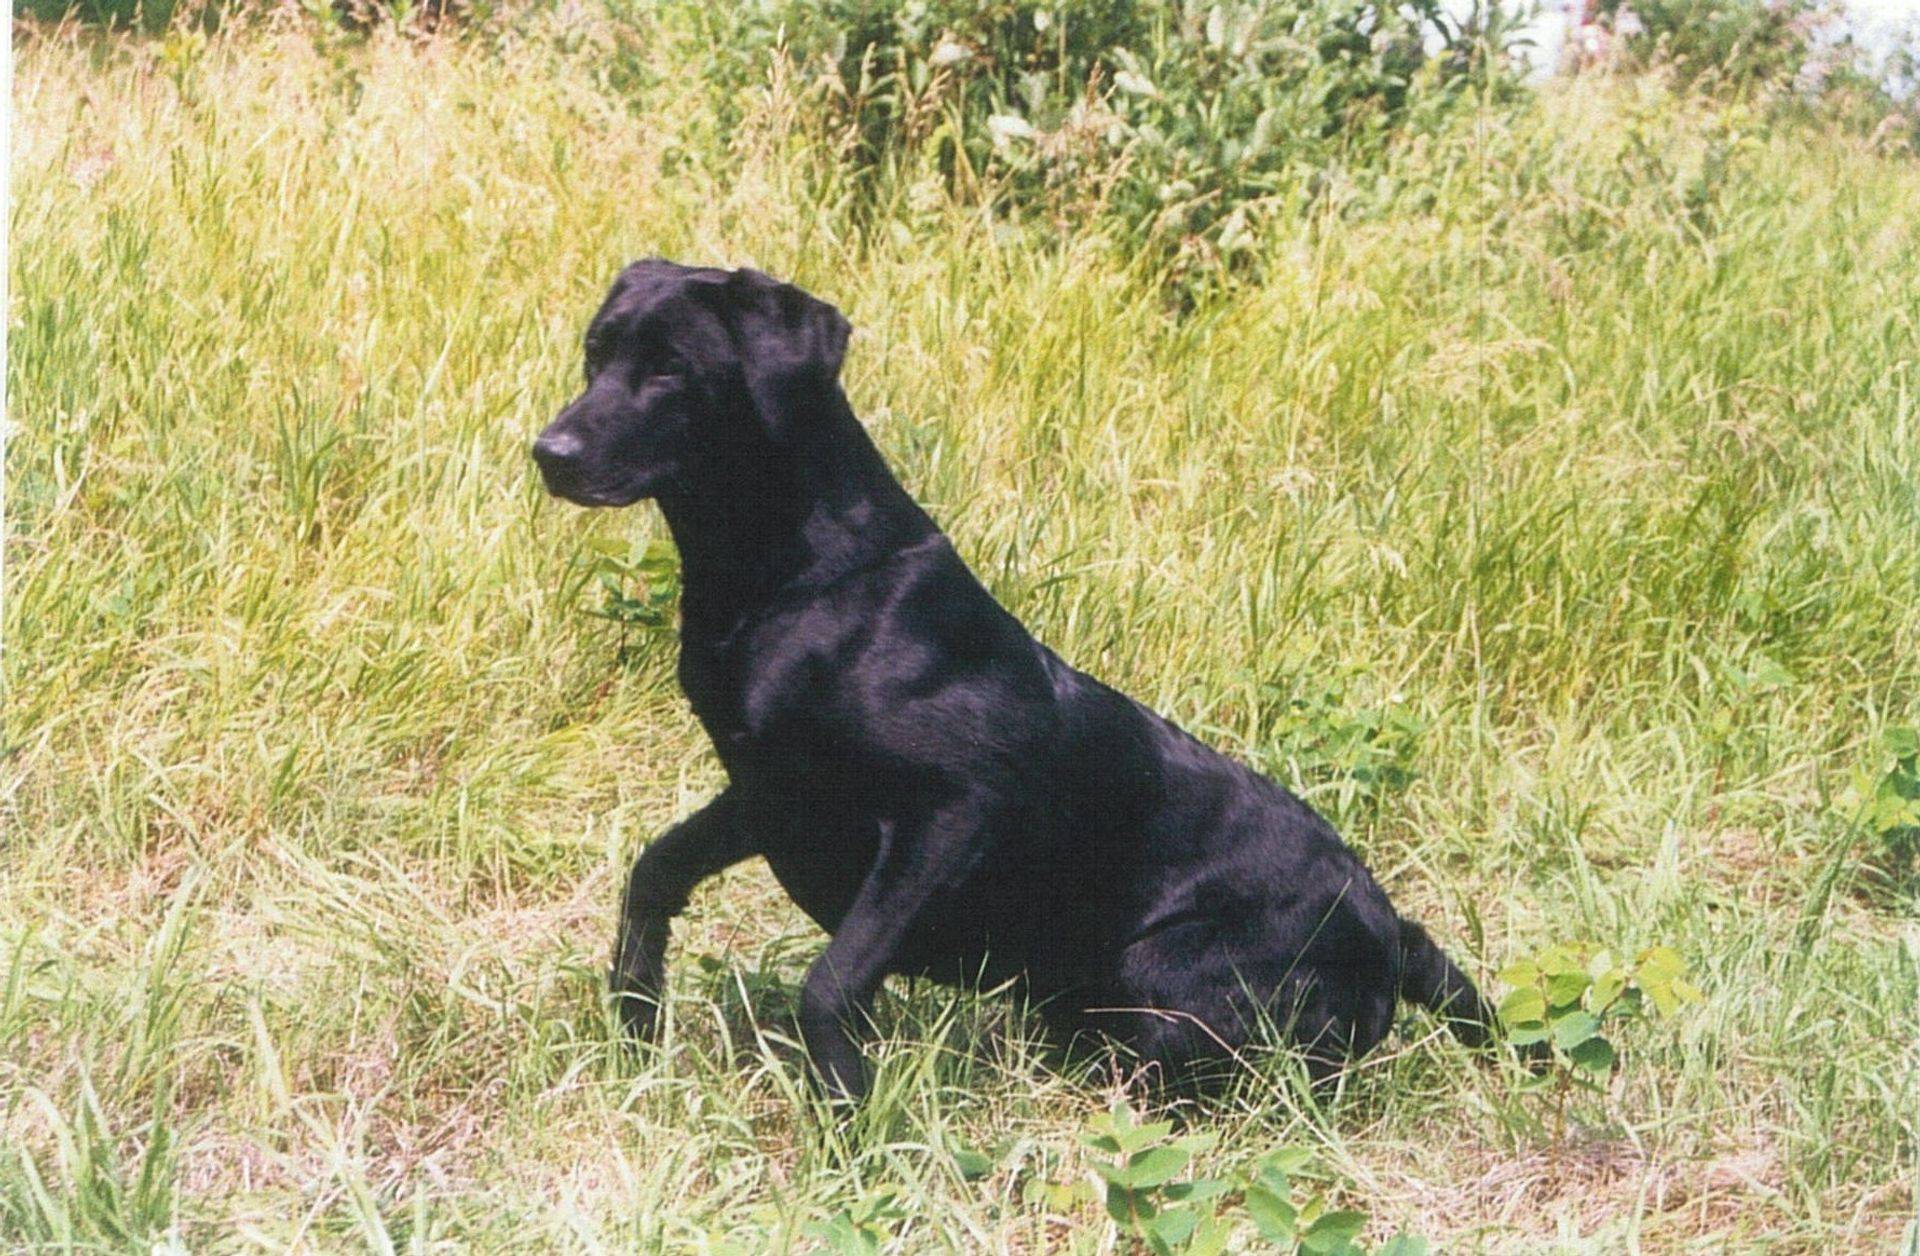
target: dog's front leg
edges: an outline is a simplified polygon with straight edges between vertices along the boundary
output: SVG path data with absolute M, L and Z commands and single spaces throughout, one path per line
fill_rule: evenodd
M 833 1100 L 852 1104 L 866 1097 L 868 1085 L 856 1032 L 863 1028 L 875 994 L 936 890 L 959 880 L 981 856 L 988 828 L 986 808 L 977 800 L 967 799 L 924 816 L 884 825 L 879 855 L 822 956 L 809 969 L 800 994 L 800 1030 L 820 1083 Z
M 631 1037 L 645 1041 L 653 1036 L 661 1004 L 665 951 L 672 919 L 683 910 L 694 888 L 703 880 L 758 852 L 747 831 L 739 796 L 730 788 L 700 811 L 672 827 L 640 851 L 630 872 L 609 983 L 622 1021 Z

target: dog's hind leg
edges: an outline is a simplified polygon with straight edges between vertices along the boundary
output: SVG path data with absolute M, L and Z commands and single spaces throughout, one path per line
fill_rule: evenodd
M 1155 1087 L 1180 1087 L 1220 1072 L 1238 1059 L 1252 1021 L 1243 984 L 1220 942 L 1218 924 L 1206 919 L 1189 919 L 1158 929 L 1128 946 L 1098 1003 L 1085 1009 L 1083 1023 L 1123 1047 L 1127 1066 L 1139 1070 L 1143 1079 Z
M 1328 963 L 1329 955 L 1287 955 L 1271 945 L 1271 929 L 1260 919 L 1201 917 L 1158 930 L 1127 947 L 1106 1009 L 1088 1008 L 1087 1022 L 1126 1046 L 1150 1080 L 1166 1085 L 1203 1084 L 1250 1060 L 1246 1050 L 1269 1043 L 1292 1045 L 1315 1083 L 1330 1081 L 1354 1056 L 1373 1047 L 1389 1029 L 1395 994 L 1384 962 L 1356 969 Z M 1349 942 L 1338 928 L 1333 936 Z
M 665 951 L 672 919 L 684 909 L 690 895 L 699 882 L 758 852 L 742 813 L 745 809 L 731 789 L 641 849 L 630 872 L 609 983 L 622 1023 L 633 1038 L 649 1041 L 656 1028 L 664 976 Z

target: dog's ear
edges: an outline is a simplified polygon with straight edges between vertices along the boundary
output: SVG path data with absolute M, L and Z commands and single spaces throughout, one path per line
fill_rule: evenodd
M 728 286 L 731 320 L 741 369 L 751 400 L 761 422 L 776 440 L 792 439 L 800 426 L 826 402 L 836 386 L 851 330 L 849 322 L 830 304 L 754 269 L 734 271 Z

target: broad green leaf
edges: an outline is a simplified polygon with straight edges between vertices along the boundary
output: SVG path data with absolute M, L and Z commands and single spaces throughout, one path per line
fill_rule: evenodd
M 1367 1219 L 1365 1213 L 1349 1210 L 1338 1210 L 1325 1213 L 1314 1221 L 1300 1237 L 1301 1246 L 1307 1251 L 1322 1254 L 1335 1252 L 1355 1241 L 1364 1228 Z
M 1542 951 L 1538 960 L 1541 970 L 1549 977 L 1568 974 L 1585 974 L 1584 948 L 1578 950 L 1565 944 L 1555 944 Z
M 1209 1212 L 1199 1214 L 1197 1225 L 1184 1250 L 1184 1256 L 1223 1256 L 1233 1233 L 1232 1225 Z
M 1029 1206 L 1043 1207 L 1052 1212 L 1071 1212 L 1086 1203 L 1093 1202 L 1094 1193 L 1090 1185 L 1082 1180 L 1059 1183 L 1044 1179 L 1031 1179 L 1023 1189 L 1022 1198 Z
M 1112 1218 L 1123 1225 L 1131 1227 L 1142 1224 L 1153 1217 L 1158 1209 L 1149 1195 L 1111 1186 L 1106 1193 L 1105 1203 L 1107 1211 Z
M 1661 980 L 1670 980 L 1685 974 L 1685 962 L 1678 952 L 1667 946 L 1654 946 L 1643 952 L 1639 958 L 1637 975 L 1642 985 Z
M 1400 1232 L 1376 1249 L 1374 1256 L 1428 1256 L 1429 1246 L 1424 1238 Z
M 1610 1072 L 1614 1066 L 1616 1057 L 1613 1047 L 1604 1037 L 1591 1036 L 1569 1048 L 1568 1053 L 1575 1066 L 1589 1073 L 1602 1076 Z
M 1506 1037 L 1508 1043 L 1517 1047 L 1529 1046 L 1546 1040 L 1550 1032 L 1544 1022 L 1529 1022 L 1518 1026 L 1509 1027 Z
M 1130 1154 L 1161 1141 L 1173 1129 L 1170 1120 L 1135 1124 L 1131 1110 L 1123 1103 L 1116 1103 L 1109 1111 L 1089 1118 L 1087 1124 L 1090 1135 L 1083 1135 L 1083 1142 L 1097 1149 L 1117 1154 Z
M 1263 1187 L 1255 1186 L 1248 1189 L 1244 1198 L 1245 1210 L 1253 1220 L 1262 1237 L 1273 1243 L 1286 1244 L 1295 1241 L 1298 1211 L 1288 1199 L 1276 1195 Z
M 1546 985 L 1546 1000 L 1552 1007 L 1566 1007 L 1577 1004 L 1591 983 L 1587 973 L 1582 969 L 1554 973 L 1548 977 Z
M 1523 959 L 1510 964 L 1497 974 L 1497 979 L 1508 986 L 1517 987 L 1531 987 L 1539 981 L 1541 974 L 1537 965 L 1532 961 Z
M 1662 1015 L 1673 1015 L 1683 1004 L 1701 1002 L 1704 997 L 1699 989 L 1691 983 L 1681 978 L 1646 984 L 1646 992 Z
M 1182 1147 L 1170 1145 L 1153 1148 L 1137 1153 L 1130 1158 L 1125 1168 L 1126 1184 L 1136 1189 L 1160 1186 L 1181 1172 L 1190 1160 L 1189 1153 Z
M 1173 1145 L 1177 1146 L 1191 1154 L 1197 1155 L 1211 1149 L 1218 1142 L 1218 1136 L 1211 1132 L 1204 1132 L 1184 1136 L 1175 1140 Z
M 995 1165 L 993 1158 L 979 1151 L 965 1147 L 954 1147 L 951 1153 L 956 1168 L 965 1180 L 974 1180 L 985 1177 L 992 1173 Z
M 1556 1046 L 1570 1051 L 1577 1045 L 1594 1037 L 1600 1028 L 1599 1019 L 1584 1011 L 1574 1011 L 1555 1018 L 1552 1025 L 1552 1039 Z
M 1276 1168 L 1269 1165 L 1260 1169 L 1252 1180 L 1251 1186 L 1264 1190 L 1279 1198 L 1290 1199 L 1292 1190 L 1291 1178 Z
M 1294 1175 L 1312 1163 L 1313 1153 L 1307 1148 L 1289 1145 L 1276 1148 L 1262 1157 L 1261 1164 L 1276 1169 L 1283 1174 Z
M 1136 1151 L 1160 1142 L 1171 1132 L 1173 1125 L 1171 1121 L 1146 1122 L 1135 1127 L 1123 1141 L 1129 1143 L 1129 1151 Z
M 1539 990 L 1529 986 L 1511 991 L 1499 1004 L 1498 1013 L 1501 1019 L 1510 1025 L 1534 1022 L 1544 1019 L 1546 1012 L 1545 998 Z
M 1153 1218 L 1146 1227 L 1151 1237 L 1170 1250 L 1182 1244 L 1194 1231 L 1198 1218 L 1192 1209 L 1178 1208 L 1163 1211 Z
M 1204 1178 L 1196 1180 L 1168 1185 L 1160 1192 L 1167 1201 L 1188 1203 L 1199 1202 L 1227 1193 L 1232 1188 L 1232 1184 L 1221 1179 Z

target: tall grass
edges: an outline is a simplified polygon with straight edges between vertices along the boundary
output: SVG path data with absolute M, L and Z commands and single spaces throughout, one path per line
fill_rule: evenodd
M 724 136 L 686 84 L 701 48 L 578 10 L 532 17 L 494 44 L 393 36 L 346 44 L 289 26 L 140 41 L 18 29 L 13 164 L 0 979 L 0 1236 L 10 1246 L 420 1248 L 439 1243 L 756 1251 L 809 1245 L 813 1228 L 897 1185 L 905 1250 L 1099 1250 L 1104 1216 L 1028 1200 L 1026 1175 L 1075 1173 L 1082 1121 L 1109 1096 L 1054 1060 L 1004 1001 L 902 985 L 887 1002 L 875 1101 L 844 1131 L 812 1109 L 788 1035 L 792 982 L 821 941 L 757 867 L 703 889 L 675 937 L 672 1023 L 661 1055 L 628 1058 L 611 1037 L 599 987 L 620 877 L 635 845 L 714 790 L 719 772 L 671 680 L 672 636 L 597 618 L 606 552 L 663 535 L 651 512 L 581 513 L 543 497 L 523 449 L 577 377 L 578 331 L 615 266 L 640 254 L 766 266 L 835 300 L 858 326 L 846 382 L 884 449 L 998 595 L 1063 654 L 1300 789 L 1341 824 L 1401 902 L 1480 971 L 1561 938 L 1681 949 L 1707 1001 L 1625 1040 L 1620 1074 L 1561 1117 L 1515 1073 L 1458 1052 L 1419 1023 L 1324 1102 L 1271 1060 L 1194 1119 L 1221 1134 L 1207 1162 L 1230 1165 L 1284 1140 L 1316 1147 L 1342 1200 L 1457 1250 L 1860 1250 L 1891 1245 L 1916 1207 L 1916 932 L 1911 898 L 1877 875 L 1855 795 L 1886 727 L 1920 720 L 1920 170 L 1823 133 L 1766 130 L 1634 83 L 1550 90 L 1537 108 L 1405 148 L 1365 212 L 1342 212 L 1340 190 L 1261 236 L 1258 272 L 1185 310 L 1099 233 L 1016 232 L 949 198 L 905 187 L 879 222 L 853 212 L 776 79 Z M 961 1171 L 957 1148 L 988 1152 L 984 1177 Z

